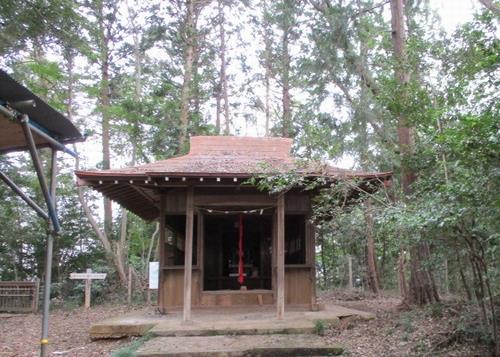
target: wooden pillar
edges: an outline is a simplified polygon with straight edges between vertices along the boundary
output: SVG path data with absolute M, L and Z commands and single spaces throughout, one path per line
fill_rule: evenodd
M 204 216 L 201 210 L 197 210 L 197 243 L 198 241 L 197 248 L 197 264 L 200 270 L 200 284 L 199 295 L 200 297 L 202 292 L 204 288 L 204 278 L 203 280 L 204 274 Z
M 194 209 L 193 198 L 193 188 L 189 187 L 187 191 L 186 206 L 186 218 L 185 241 L 185 253 L 184 278 L 183 321 L 190 321 L 191 319 L 192 274 L 193 232 Z
M 164 271 L 165 263 L 165 226 L 166 204 L 166 196 L 163 192 L 160 196 L 160 205 L 159 228 L 159 272 L 158 276 L 159 280 L 158 285 L 158 305 L 161 312 L 165 314 L 165 302 L 163 286 L 164 277 L 165 269 Z
M 273 304 L 276 304 L 277 300 L 277 208 L 272 217 L 273 221 L 272 222 L 272 243 L 271 270 L 272 280 L 273 300 Z
M 316 236 L 315 226 L 311 222 L 311 216 L 309 213 L 306 217 L 306 234 L 307 260 L 306 262 L 310 267 L 311 297 L 310 304 L 310 309 L 315 312 L 318 308 L 316 298 L 316 266 L 315 262 L 316 254 L 315 248 L 316 248 L 315 242 Z
M 85 302 L 84 304 L 86 309 L 90 308 L 91 294 L 91 279 L 86 279 L 85 282 Z M 87 274 L 91 274 L 92 272 L 93 271 L 89 268 L 87 268 L 86 271 Z
M 285 256 L 284 252 L 285 238 L 285 198 L 284 194 L 278 195 L 277 204 L 277 273 L 277 298 L 276 302 L 277 310 L 277 319 L 284 319 L 285 299 Z
M 32 309 L 32 313 L 37 313 L 39 304 L 39 298 L 40 284 L 40 280 L 37 278 L 35 282 L 35 286 L 32 288 L 34 289 L 33 292 Z

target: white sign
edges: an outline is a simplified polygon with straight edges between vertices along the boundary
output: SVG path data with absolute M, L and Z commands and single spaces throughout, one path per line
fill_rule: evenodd
M 70 275 L 70 279 L 80 279 L 85 280 L 90 279 L 92 280 L 97 279 L 101 280 L 106 278 L 107 274 L 108 273 L 71 273 Z
M 158 289 L 159 275 L 159 262 L 149 262 L 149 289 Z

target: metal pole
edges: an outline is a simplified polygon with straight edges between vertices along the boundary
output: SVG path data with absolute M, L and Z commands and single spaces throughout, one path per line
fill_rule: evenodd
M 0 113 L 9 119 L 15 119 L 15 115 L 8 109 L 5 106 L 1 105 L 0 106 Z
M 26 119 L 30 128 L 33 131 L 38 135 L 60 150 L 69 154 L 74 157 L 77 157 L 77 154 L 73 151 L 60 142 L 53 138 L 37 127 L 29 122 L 29 118 L 24 114 L 21 119 L 21 124 Z M 16 115 L 14 114 L 8 109 L 2 105 L 0 105 L 0 113 L 7 117 L 7 118 L 12 120 L 16 119 Z
M 56 215 L 54 203 L 51 197 L 49 190 L 47 186 L 39 156 L 37 150 L 29 124 L 29 118 L 24 114 L 21 119 L 21 123 L 32 159 L 43 194 L 48 208 L 48 212 L 55 232 L 59 232 L 60 228 L 59 222 Z
M 74 157 L 77 157 L 77 154 L 73 151 L 67 148 L 61 143 L 50 136 L 32 124 L 30 122 L 29 125 L 30 129 L 36 133 L 37 135 L 41 137 L 60 150 L 69 154 Z
M 43 305 L 42 328 L 40 344 L 41 344 L 40 357 L 47 357 L 48 337 L 48 329 L 49 317 L 50 301 L 51 279 L 52 267 L 53 245 L 54 237 L 57 233 L 57 231 L 52 229 L 51 220 L 48 220 L 48 226 L 49 228 L 47 238 L 47 245 L 45 267 L 45 275 L 44 294 Z M 57 151 L 53 149 L 51 155 L 50 189 L 50 193 L 54 209 L 55 210 L 56 187 L 57 185 Z
M 49 218 L 48 214 L 35 202 L 20 189 L 4 172 L 0 171 L 0 179 L 5 182 L 6 185 L 8 186 L 22 199 L 40 215 L 43 219 L 48 220 Z

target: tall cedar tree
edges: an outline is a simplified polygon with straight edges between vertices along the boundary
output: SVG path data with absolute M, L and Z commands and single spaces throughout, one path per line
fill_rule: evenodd
M 410 273 L 411 271 L 408 295 L 403 297 L 407 303 L 421 305 L 440 301 L 434 281 L 432 271 L 422 263 L 430 258 L 430 249 L 427 242 L 418 242 L 410 248 Z M 395 65 L 394 74 L 403 102 L 406 98 L 407 94 L 407 86 L 410 80 L 410 74 L 406 67 L 406 60 L 405 47 L 406 35 L 404 25 L 404 11 L 405 9 L 403 0 L 391 0 L 391 15 L 392 37 Z M 403 194 L 407 196 L 411 195 L 412 191 L 411 185 L 416 181 L 416 174 L 409 164 L 415 147 L 414 136 L 415 127 L 412 127 L 404 113 L 400 112 L 397 115 L 397 129 L 401 159 L 401 178 Z

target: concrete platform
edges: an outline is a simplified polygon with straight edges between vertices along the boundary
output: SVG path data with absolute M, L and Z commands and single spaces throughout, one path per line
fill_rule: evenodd
M 340 346 L 328 343 L 323 339 L 315 335 L 252 335 L 250 336 L 222 336 L 200 337 L 157 337 L 147 342 L 136 351 L 137 356 L 148 357 L 161 357 L 166 356 L 173 357 L 188 356 L 195 357 L 222 356 L 227 357 L 246 356 L 330 356 L 342 354 L 343 350 Z
M 321 320 L 327 324 L 337 323 L 341 318 L 355 316 L 367 319 L 375 318 L 373 314 L 361 311 L 350 309 L 335 305 L 326 305 L 324 309 L 313 312 L 304 307 L 287 307 L 283 321 L 276 319 L 274 306 L 268 306 L 201 308 L 192 310 L 192 321 L 187 323 L 182 321 L 182 311 L 173 311 L 165 315 L 158 315 L 153 313 L 131 314 L 105 320 L 97 324 L 92 325 L 90 331 L 90 337 L 94 339 L 101 338 L 114 338 L 143 335 L 149 331 L 154 335 L 167 337 L 180 336 L 246 335 L 281 334 L 311 334 L 315 332 L 315 322 Z
M 142 336 L 164 319 L 161 315 L 130 313 L 132 314 L 128 314 L 107 319 L 95 324 L 91 325 L 89 333 L 91 339 L 120 338 L 134 336 Z

